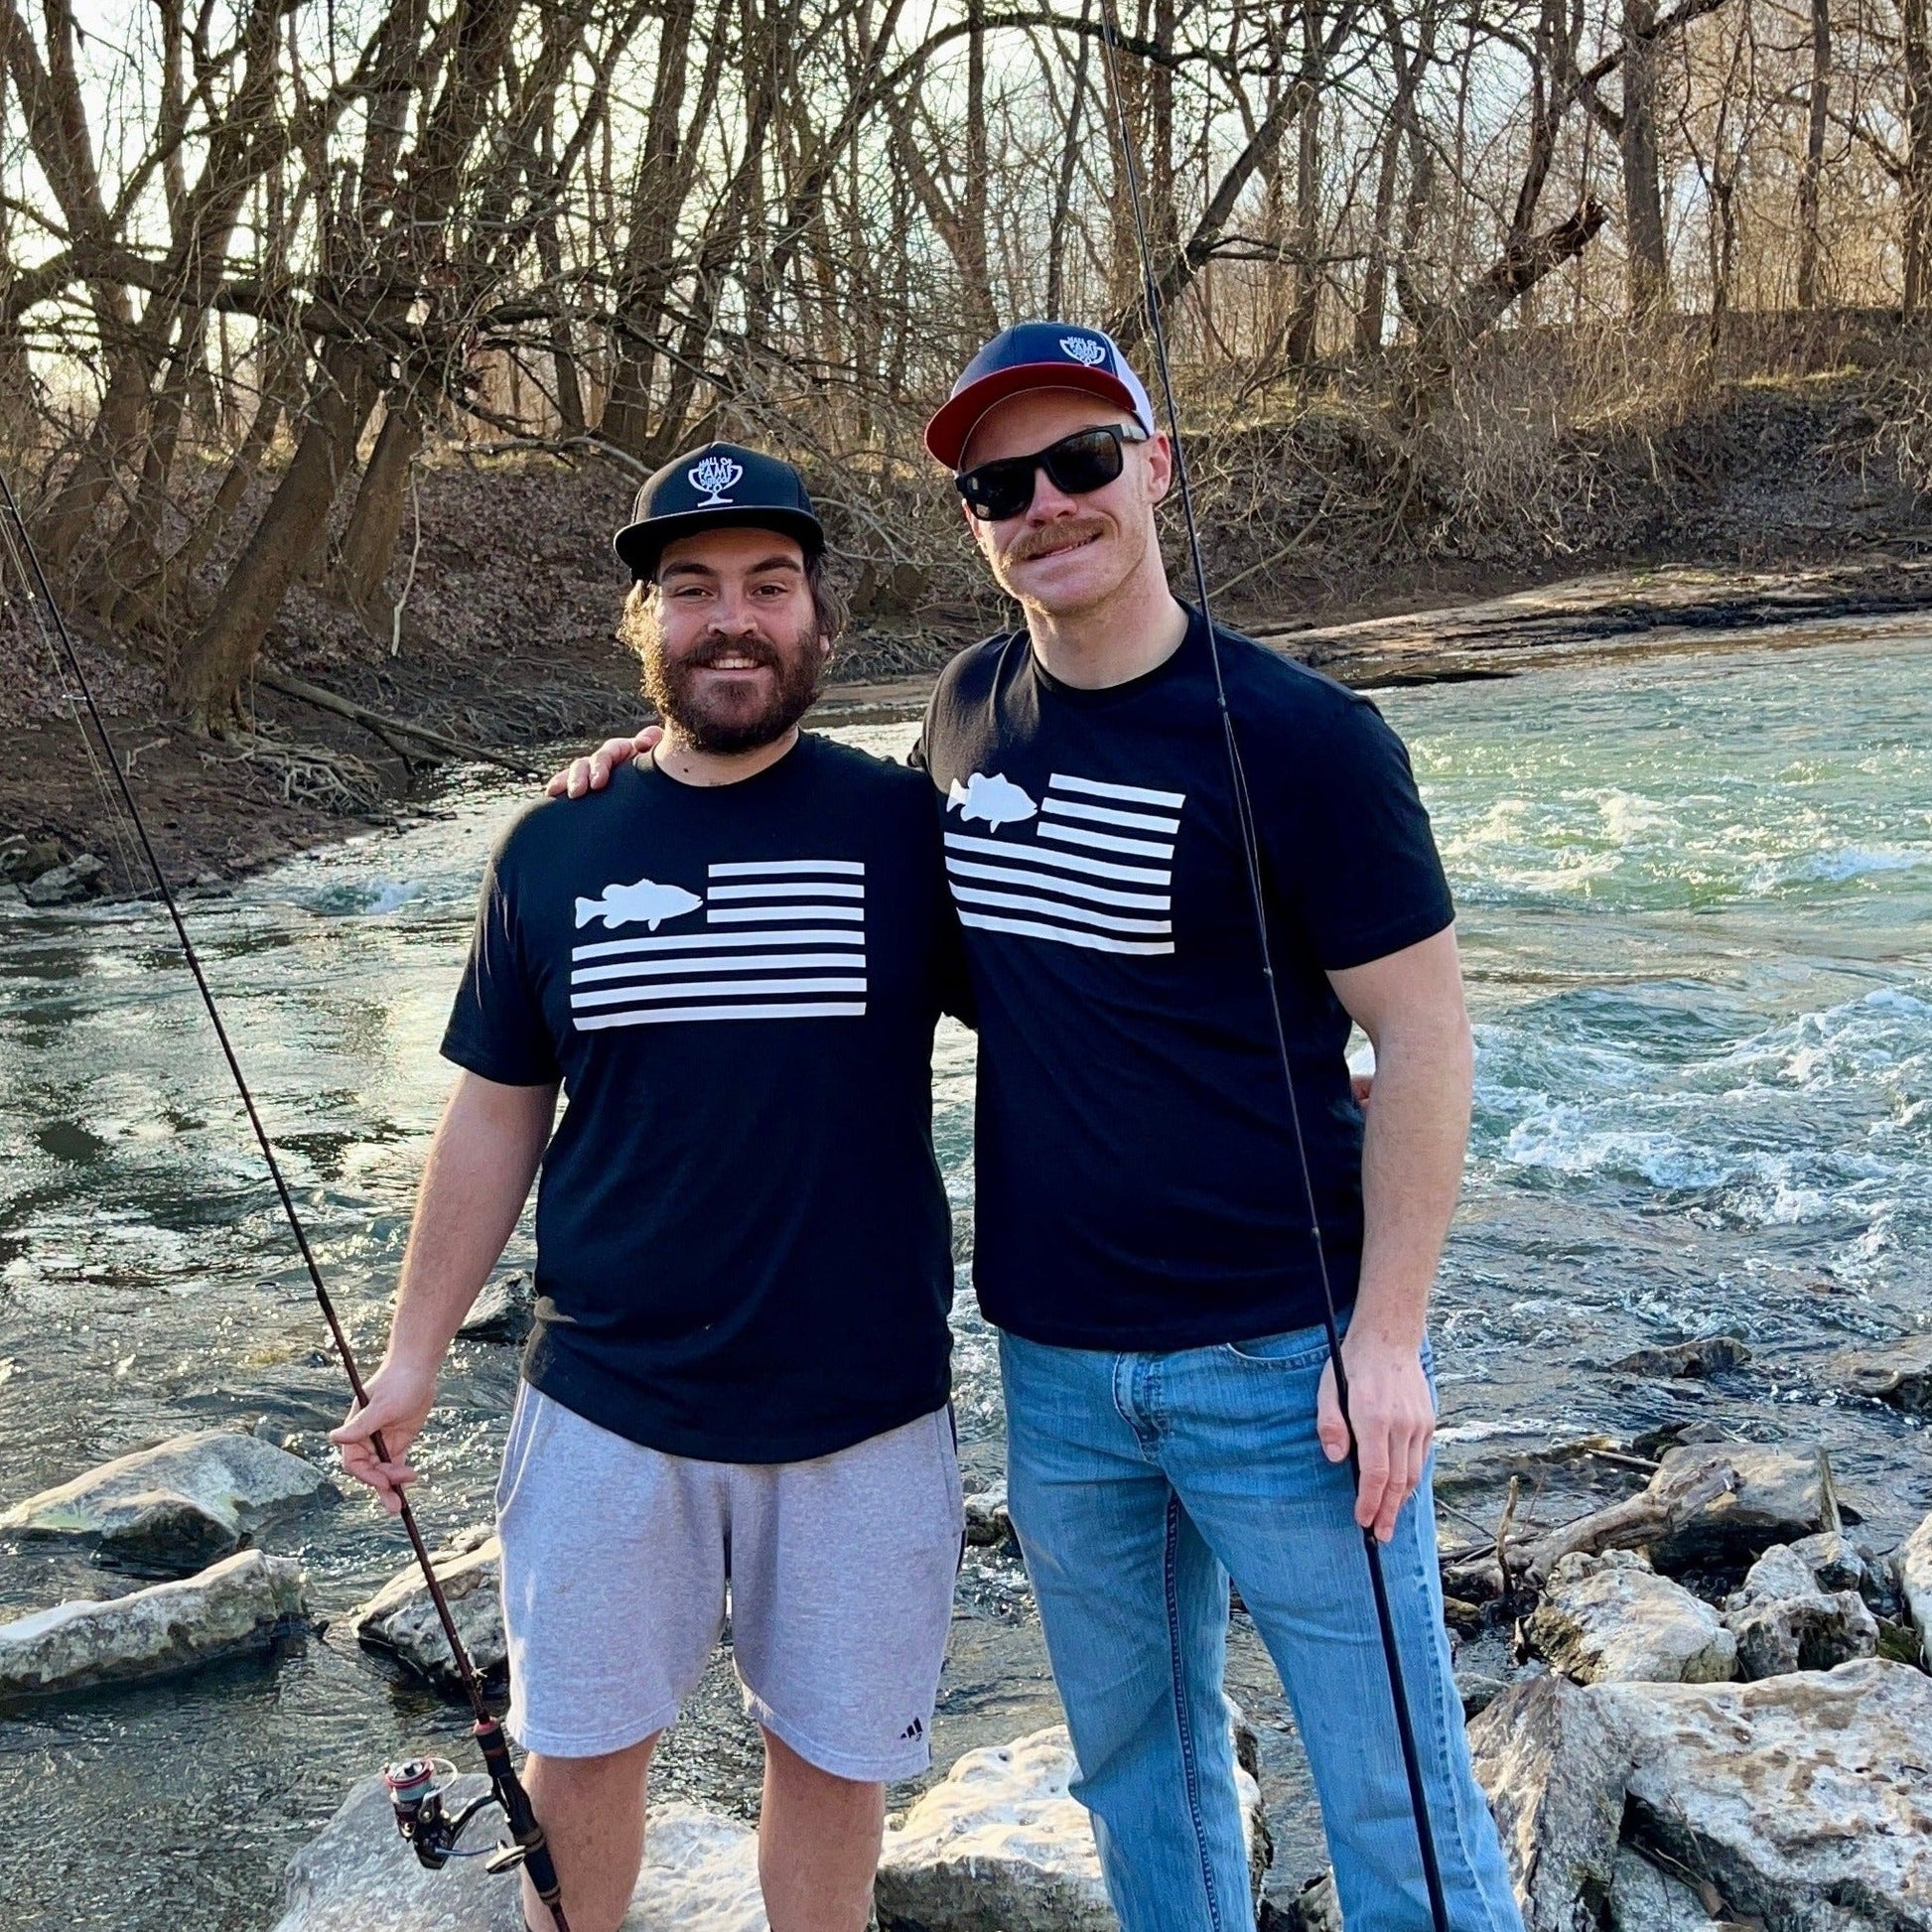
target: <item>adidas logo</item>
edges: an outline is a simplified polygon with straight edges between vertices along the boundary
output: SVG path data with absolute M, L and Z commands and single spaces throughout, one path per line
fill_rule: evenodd
M 907 1727 L 900 1733 L 899 1741 L 914 1741 L 920 1738 L 923 1733 L 922 1720 L 915 1718 Z

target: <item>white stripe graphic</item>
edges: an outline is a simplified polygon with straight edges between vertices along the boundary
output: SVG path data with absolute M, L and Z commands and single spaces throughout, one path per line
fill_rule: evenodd
M 864 898 L 864 885 L 802 879 L 791 882 L 714 886 L 709 892 L 710 900 L 758 898 L 796 898 L 812 895 L 843 898 Z
M 786 928 L 776 933 L 687 933 L 597 942 L 573 947 L 573 961 L 663 952 L 708 950 L 723 947 L 745 947 L 774 944 L 827 944 L 863 946 L 864 933 L 840 930 L 808 931 Z
M 797 861 L 775 862 L 737 862 L 712 864 L 708 869 L 711 878 L 756 877 L 821 874 L 857 877 L 863 877 L 865 868 L 862 862 L 840 861 Z
M 1060 893 L 1092 903 L 1153 911 L 1170 911 L 1172 899 L 1166 895 L 1129 894 L 1100 887 L 1080 879 L 1059 877 L 1017 863 L 1009 868 L 973 863 L 949 854 L 947 862 L 949 876 Z
M 798 919 L 819 919 L 864 922 L 865 914 L 863 907 L 825 904 L 767 904 L 752 906 L 734 906 L 708 909 L 707 918 L 712 924 Z
M 1128 918 L 1103 910 L 1095 910 L 1021 895 L 1003 893 L 956 885 L 953 890 L 955 900 L 962 904 L 980 904 L 1042 914 L 1122 934 L 1171 935 L 1172 927 L 1169 920 L 1147 920 Z
M 786 977 L 764 979 L 693 981 L 656 985 L 629 986 L 572 996 L 572 1010 L 722 995 L 783 993 L 866 993 L 866 979 Z
M 1071 791 L 1087 795 L 1157 806 L 1163 806 L 1178 812 L 1185 802 L 1185 794 L 1092 780 L 1053 772 L 1049 777 L 1049 790 Z
M 1179 823 L 1178 818 L 1163 817 L 1058 799 L 1049 796 L 1043 803 L 1042 811 L 1049 814 L 1155 832 L 1171 837 L 1177 834 Z
M 575 969 L 570 977 L 572 987 L 599 983 L 682 973 L 751 972 L 800 966 L 863 970 L 866 962 L 864 952 L 753 952 L 738 956 L 678 957 L 652 960 L 647 959 Z
M 655 1010 L 651 1009 L 584 1016 L 573 1021 L 579 1031 L 670 1023 L 829 1017 L 863 1017 L 867 1011 L 865 1003 L 805 1002 L 793 1003 L 696 1007 Z
M 1098 933 L 1088 933 L 1023 920 L 961 910 L 961 923 L 969 927 L 1056 941 L 1084 948 L 1115 953 L 1144 955 L 1172 953 L 1174 949 L 1172 939 L 1150 942 L 1115 939 Z
M 945 843 L 951 849 L 1045 866 L 1121 882 L 1167 887 L 1171 876 L 1170 871 L 1131 867 L 1069 853 L 1062 853 L 1015 841 L 1004 842 L 957 833 L 947 833 Z
M 1038 826 L 1038 836 L 1083 846 L 1172 863 L 1174 848 L 1172 843 L 1158 844 L 1088 831 L 1072 826 L 1062 826 L 1042 820 Z

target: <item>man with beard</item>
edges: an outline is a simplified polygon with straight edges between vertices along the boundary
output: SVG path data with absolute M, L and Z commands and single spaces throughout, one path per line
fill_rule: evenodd
M 1063 323 L 1022 323 L 985 345 L 926 429 L 927 450 L 953 473 L 974 541 L 1026 625 L 960 653 L 942 673 L 922 734 L 980 1011 L 974 1277 L 983 1312 L 1000 1330 L 1011 1511 L 1033 1582 L 1112 1900 L 1125 1932 L 1251 1932 L 1246 1861 L 1221 1693 L 1231 1576 L 1283 1677 L 1311 1762 L 1349 1932 L 1427 1932 L 1431 1915 L 1360 1533 L 1372 1529 L 1381 1549 L 1450 1922 L 1457 1932 L 1521 1932 L 1499 1840 L 1471 1771 L 1445 1631 L 1428 1468 L 1435 1422 L 1425 1314 L 1460 1176 L 1470 1097 L 1470 1045 L 1448 890 L 1404 748 L 1367 700 L 1232 633 L 1216 633 L 1171 592 L 1155 520 L 1173 471 L 1143 386 L 1104 333 Z M 1274 972 L 1265 979 L 1218 690 L 1222 678 L 1250 791 Z M 1321 1328 L 1323 1252 L 1342 1323 L 1359 1485 Z M 1367 1129 L 1344 1055 L 1353 1019 L 1377 1051 Z M 580 794 L 632 751 L 616 740 L 566 777 Z M 1271 1000 L 1277 1002 L 1302 1113 L 1290 1114 Z M 1310 1226 L 1304 1155 L 1320 1225 Z
M 649 1757 L 711 1657 L 730 1592 L 734 1661 L 767 1746 L 759 1872 L 773 1932 L 858 1932 L 868 1921 L 887 1783 L 923 1769 L 963 1526 L 949 1410 L 950 1223 L 930 1139 L 930 1044 L 961 968 L 925 779 L 799 730 L 837 631 L 818 519 L 796 472 L 752 450 L 716 443 L 678 459 L 647 482 L 616 548 L 635 578 L 621 624 L 666 727 L 662 741 L 590 805 L 537 804 L 496 845 L 444 1051 L 463 1070 L 428 1155 L 385 1359 L 336 1440 L 348 1469 L 394 1506 L 449 1344 L 510 1234 L 538 1165 L 536 1313 L 496 1499 L 512 1692 L 508 1727 L 523 1745 L 574 1932 L 615 1932 L 640 1869 Z M 526 1882 L 523 1908 L 535 1929 L 552 1923 Z M 570 1101 L 552 1136 L 559 1085 Z

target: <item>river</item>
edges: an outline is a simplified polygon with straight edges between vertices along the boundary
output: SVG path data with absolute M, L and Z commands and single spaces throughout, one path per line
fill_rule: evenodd
M 1470 1177 L 1439 1295 L 1444 1536 L 1481 1535 L 1510 1469 L 1539 1474 L 1543 1520 L 1640 1480 L 1610 1464 L 1549 1458 L 1552 1444 L 1699 1419 L 1748 1439 L 1823 1448 L 1881 1542 L 1932 1509 L 1932 1436 L 1885 1408 L 1839 1394 L 1825 1365 L 1835 1350 L 1932 1323 L 1932 658 L 1924 642 L 1868 639 L 1659 658 L 1384 694 L 1384 709 L 1409 741 L 1457 896 L 1479 1050 Z M 314 1439 L 344 1408 L 337 1369 L 189 981 L 152 905 L 0 912 L 0 1500 L 9 1501 L 169 1433 L 240 1419 Z M 0 1884 L 9 1926 L 252 1932 L 273 1922 L 279 1867 L 360 1774 L 424 1742 L 461 1756 L 460 1715 L 336 1632 L 162 1686 L 31 1708 L 0 1718 Z M 420 1160 L 449 1078 L 435 1048 L 460 964 L 481 860 L 517 794 L 478 777 L 412 823 L 280 866 L 189 910 L 237 1042 L 357 1343 L 376 1353 Z M 1017 1564 L 973 1553 L 934 1741 L 940 1759 L 1054 1719 L 1034 1617 Z M 462 1343 L 422 1449 L 424 1517 L 436 1534 L 483 1520 L 514 1379 L 513 1350 Z M 266 1539 L 307 1561 L 320 1609 L 338 1616 L 402 1564 L 400 1537 L 370 1506 L 345 1499 Z M 748 1810 L 757 1758 L 720 1667 L 660 1760 L 660 1786 Z M 1237 1634 L 1236 1687 L 1262 1718 L 1284 1889 L 1320 1863 L 1293 1740 L 1250 1632 Z M 1000 1414 L 990 1338 L 963 1290 L 955 1314 L 965 1458 L 975 1479 L 998 1475 Z M 937 1135 L 957 1213 L 968 1212 L 972 1039 L 949 1025 L 938 1045 Z M 1752 1364 L 1710 1382 L 1656 1382 L 1607 1369 L 1632 1347 L 1722 1331 L 1746 1339 Z M 0 1553 L 0 1614 L 126 1584 L 27 1545 Z M 910 723 L 841 727 L 872 750 L 902 751 Z

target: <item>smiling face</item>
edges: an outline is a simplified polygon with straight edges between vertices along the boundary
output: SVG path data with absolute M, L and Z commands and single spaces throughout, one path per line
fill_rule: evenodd
M 644 690 L 671 729 L 696 751 L 729 755 L 770 745 L 790 731 L 815 700 L 832 644 L 802 549 L 794 538 L 740 525 L 706 530 L 666 545 L 651 583 L 634 586 L 620 632 L 642 658 Z
M 1058 489 L 1041 470 L 1035 473 L 1033 501 L 1022 515 L 990 522 L 967 519 L 997 583 L 1021 604 L 1065 620 L 1105 604 L 1159 555 L 1154 508 L 1167 493 L 1173 469 L 1166 435 L 1126 446 L 1121 476 L 1100 489 L 1072 496 Z M 1037 452 L 1083 428 L 1131 421 L 1124 411 L 1100 399 L 1069 390 L 1037 390 L 1014 396 L 994 406 L 974 428 L 961 459 L 961 469 Z

